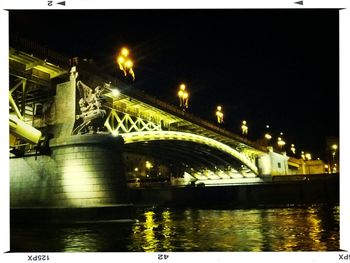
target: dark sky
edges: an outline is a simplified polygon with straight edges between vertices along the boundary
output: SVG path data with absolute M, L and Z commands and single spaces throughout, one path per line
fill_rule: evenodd
M 144 10 L 44 11 L 10 11 L 10 31 L 43 44 L 65 55 L 93 58 L 100 63 L 102 69 L 113 72 L 118 79 L 123 76 L 114 63 L 114 55 L 121 46 L 126 45 L 131 49 L 135 64 L 134 70 L 136 75 L 135 87 L 172 104 L 178 104 L 177 92 L 180 82 L 186 83 L 190 93 L 190 112 L 215 123 L 215 109 L 218 104 L 223 106 L 225 121 L 223 127 L 236 133 L 240 133 L 240 123 L 244 118 L 248 123 L 250 140 L 263 136 L 265 124 L 269 124 L 275 136 L 283 130 L 287 143 L 294 143 L 298 150 L 311 151 L 315 157 L 321 156 L 325 149 L 326 136 L 339 136 L 339 41 L 338 10 L 262 10 L 233 10 L 227 9 L 209 10 L 199 9 L 197 10 Z

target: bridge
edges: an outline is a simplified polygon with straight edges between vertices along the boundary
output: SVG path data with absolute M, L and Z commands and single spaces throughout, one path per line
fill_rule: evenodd
M 41 165 L 34 161 L 29 166 L 33 173 L 48 173 L 51 180 L 63 180 L 64 184 L 57 188 L 63 188 L 64 198 L 80 198 L 82 194 L 91 191 L 91 185 L 106 185 L 110 182 L 100 178 L 99 173 L 107 174 L 118 189 L 126 182 L 121 177 L 135 178 L 140 177 L 163 177 L 167 174 L 187 184 L 193 181 L 216 185 L 226 182 L 258 182 L 274 175 L 289 174 L 288 157 L 285 153 L 274 152 L 272 148 L 267 148 L 186 112 L 179 108 L 157 99 L 113 77 L 96 71 L 89 63 L 82 61 L 78 63 L 55 52 L 17 36 L 12 36 L 9 56 L 10 76 L 9 100 L 10 106 L 10 151 L 13 159 L 11 169 L 15 181 L 25 175 L 20 171 L 28 166 L 27 157 L 42 158 Z M 95 189 L 94 200 L 111 200 L 116 197 L 111 193 L 103 194 Z M 116 170 L 121 170 L 119 180 L 115 179 Z M 83 179 L 87 183 L 82 187 L 77 181 Z M 121 156 L 112 160 L 110 156 L 117 153 Z M 101 152 L 99 141 L 103 144 L 105 151 Z M 70 178 L 72 173 L 80 174 L 74 179 Z M 53 169 L 54 173 L 44 169 Z M 24 191 L 21 187 L 15 191 Z M 301 166 L 296 161 L 294 166 Z M 110 149 L 111 144 L 116 148 Z

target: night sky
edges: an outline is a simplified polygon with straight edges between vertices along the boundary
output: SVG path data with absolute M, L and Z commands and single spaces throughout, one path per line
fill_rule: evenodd
M 174 105 L 178 104 L 177 90 L 180 83 L 185 82 L 190 93 L 190 105 L 189 112 L 214 123 L 216 106 L 222 104 L 225 117 L 224 128 L 236 133 L 240 132 L 241 120 L 247 120 L 249 128 L 248 138 L 254 140 L 263 136 L 266 123 L 276 137 L 282 130 L 287 144 L 294 143 L 298 150 L 311 151 L 314 157 L 322 157 L 325 150 L 327 136 L 339 136 L 339 41 L 338 10 L 233 10 L 227 9 L 209 10 L 200 9 L 196 10 L 103 10 L 86 11 L 10 11 L 10 32 L 17 32 L 22 36 L 40 43 L 69 57 L 92 58 L 104 71 L 113 73 L 116 78 L 123 78 L 114 61 L 116 52 L 124 45 L 130 48 L 134 59 L 136 79 L 133 85 L 149 94 Z

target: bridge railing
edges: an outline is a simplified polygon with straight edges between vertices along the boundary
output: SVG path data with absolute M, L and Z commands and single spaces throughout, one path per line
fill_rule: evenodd
M 58 65 L 62 67 L 67 68 L 69 67 L 69 58 L 59 53 L 52 50 L 47 47 L 37 43 L 34 41 L 26 39 L 22 37 L 15 33 L 11 33 L 9 36 L 9 40 L 10 46 L 11 47 L 15 48 L 33 55 L 38 58 L 45 60 L 47 59 L 50 63 Z
M 184 119 L 204 128 L 211 130 L 227 137 L 244 143 L 252 147 L 259 149 L 263 151 L 267 151 L 266 147 L 263 146 L 235 134 L 217 126 L 190 113 L 184 111 L 176 107 L 158 99 L 152 96 L 148 95 L 141 91 L 131 87 L 124 90 L 126 94 L 148 103 L 151 105 L 159 108 Z

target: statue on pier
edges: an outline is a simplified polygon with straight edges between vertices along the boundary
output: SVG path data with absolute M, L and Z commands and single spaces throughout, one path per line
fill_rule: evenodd
M 77 134 L 92 133 L 96 133 L 100 127 L 101 123 L 102 122 L 98 120 L 102 120 L 106 114 L 106 111 L 102 107 L 103 100 L 102 93 L 104 89 L 103 87 L 97 86 L 94 90 L 79 80 L 77 83 L 77 88 L 79 92 L 80 97 L 79 102 L 80 114 L 76 115 L 76 120 L 82 119 L 84 121 L 73 130 L 73 135 Z

